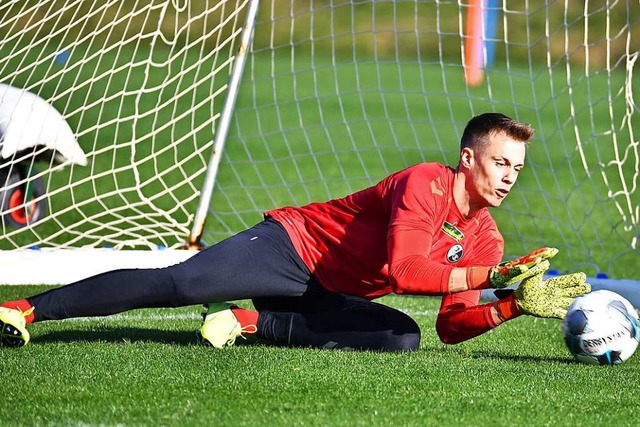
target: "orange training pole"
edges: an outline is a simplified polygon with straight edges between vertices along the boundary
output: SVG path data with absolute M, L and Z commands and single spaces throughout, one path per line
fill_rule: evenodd
M 468 86 L 477 86 L 482 83 L 484 75 L 484 55 L 483 50 L 484 46 L 483 33 L 483 0 L 469 0 L 467 12 L 465 41 L 464 48 L 464 60 L 465 80 Z

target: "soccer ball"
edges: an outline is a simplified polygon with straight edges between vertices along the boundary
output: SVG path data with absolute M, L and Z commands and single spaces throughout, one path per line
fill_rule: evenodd
M 609 365 L 620 364 L 629 358 L 636 350 L 640 336 L 638 314 L 632 305 L 624 298 L 616 293 L 605 290 L 599 290 L 576 298 L 569 308 L 562 325 L 564 340 L 571 354 L 579 361 L 591 364 Z

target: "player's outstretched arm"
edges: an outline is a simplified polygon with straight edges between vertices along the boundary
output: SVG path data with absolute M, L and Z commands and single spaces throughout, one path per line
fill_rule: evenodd
M 501 263 L 493 267 L 470 267 L 466 269 L 466 281 L 468 289 L 480 289 L 493 288 L 502 289 L 518 283 L 537 274 L 536 266 L 546 271 L 549 267 L 549 259 L 553 258 L 558 252 L 558 249 L 550 247 L 543 247 L 532 252 L 526 255 L 513 260 Z

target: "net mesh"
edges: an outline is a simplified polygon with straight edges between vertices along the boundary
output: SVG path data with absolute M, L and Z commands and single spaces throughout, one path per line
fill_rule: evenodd
M 57 163 L 52 159 L 34 155 L 34 149 L 12 150 L 2 161 L 4 195 L 2 199 L 2 249 L 35 245 L 62 247 L 96 246 L 139 247 L 174 246 L 184 242 L 194 213 L 229 75 L 242 26 L 247 1 L 180 2 L 154 1 L 124 2 L 32 1 L 28 2 L 6 2 L 0 6 L 0 82 L 37 95 L 56 108 L 75 132 L 76 142 L 89 159 L 87 166 Z M 24 119 L 41 130 L 38 134 L 53 133 L 51 148 L 61 141 L 55 137 L 58 122 L 34 113 Z M 43 191 L 36 191 L 31 199 L 10 197 L 25 186 L 37 187 L 38 180 L 44 184 Z M 6 126 L 17 126 L 20 118 L 10 114 L 0 118 Z M 36 206 L 46 210 L 29 219 Z M 23 138 L 15 147 L 29 146 L 29 141 Z

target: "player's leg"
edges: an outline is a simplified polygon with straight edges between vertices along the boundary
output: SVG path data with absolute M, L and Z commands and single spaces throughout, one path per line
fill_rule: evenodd
M 136 269 L 116 270 L 98 275 L 21 300 L 27 303 L 23 310 L 30 306 L 35 307 L 32 320 L 39 321 L 76 317 L 109 315 L 137 308 L 162 307 L 172 307 L 220 301 L 270 296 L 293 296 L 302 295 L 309 279 L 309 271 L 297 254 L 284 228 L 274 220 L 268 220 L 211 247 L 197 254 L 185 262 L 170 267 L 157 269 Z
M 254 299 L 254 304 L 260 313 L 257 325 L 257 335 L 271 341 L 290 345 L 310 347 L 383 351 L 412 351 L 418 349 L 420 341 L 420 329 L 413 319 L 396 309 L 361 298 L 329 292 L 317 286 L 310 286 L 308 292 L 303 297 L 285 298 L 272 298 Z

